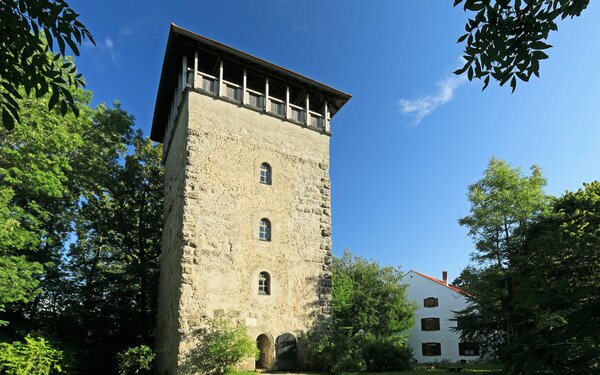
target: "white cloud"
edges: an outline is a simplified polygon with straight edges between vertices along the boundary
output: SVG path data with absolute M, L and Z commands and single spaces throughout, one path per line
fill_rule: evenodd
M 115 47 L 115 43 L 113 41 L 109 36 L 104 39 L 104 43 L 99 47 L 103 50 L 108 54 L 111 60 L 114 64 L 118 65 L 120 61 L 120 55 L 118 51 L 117 51 Z
M 114 43 L 110 37 L 106 37 L 104 42 L 106 47 L 110 50 L 114 48 Z
M 468 81 L 464 75 L 458 76 L 453 75 L 445 78 L 437 83 L 438 88 L 435 93 L 422 96 L 414 100 L 401 99 L 398 103 L 401 113 L 414 117 L 417 125 L 419 124 L 423 118 L 431 113 L 441 106 L 447 103 L 452 99 L 457 88 Z

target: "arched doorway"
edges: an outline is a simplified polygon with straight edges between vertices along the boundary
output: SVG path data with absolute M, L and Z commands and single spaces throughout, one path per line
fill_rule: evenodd
M 297 366 L 297 349 L 296 338 L 291 333 L 285 333 L 276 338 L 277 371 L 283 371 L 296 370 Z
M 272 338 L 267 334 L 261 334 L 257 337 L 256 341 L 260 354 L 259 358 L 255 364 L 256 369 L 271 369 L 273 364 L 273 347 Z

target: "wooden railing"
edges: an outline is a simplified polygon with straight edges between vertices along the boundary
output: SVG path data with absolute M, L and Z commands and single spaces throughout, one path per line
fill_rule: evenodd
M 285 116 L 285 103 L 284 101 L 270 96 L 269 98 L 270 106 L 269 112 L 279 116 Z
M 313 111 L 309 111 L 310 117 L 310 125 L 316 128 L 323 130 L 325 130 L 325 124 L 323 115 L 319 113 Z
M 204 91 L 214 94 L 218 94 L 218 78 L 213 76 L 206 73 L 202 73 L 198 72 L 199 80 L 198 84 L 196 84 L 196 87 Z
M 327 113 L 327 105 L 322 113 L 306 110 L 309 103 L 307 98 L 306 107 L 296 105 L 269 95 L 267 99 L 264 93 L 249 88 L 243 85 L 227 81 L 203 72 L 197 71 L 197 75 L 193 80 L 195 88 L 211 94 L 216 95 L 253 108 L 265 111 L 271 114 L 324 131 L 328 131 L 327 120 L 325 117 Z M 187 76 L 188 82 L 192 82 L 193 70 L 192 74 Z
M 247 88 L 246 90 L 248 93 L 248 101 L 246 104 L 255 108 L 259 109 L 263 109 L 265 105 L 264 102 L 264 95 L 261 93 L 257 91 L 253 90 Z
M 224 96 L 236 102 L 241 103 L 242 101 L 242 95 L 243 95 L 241 86 L 237 84 L 223 80 L 224 88 L 224 92 L 223 96 Z
M 306 114 L 305 109 L 299 106 L 291 104 L 289 104 L 290 108 L 290 119 L 291 119 L 298 122 L 305 123 L 306 119 Z

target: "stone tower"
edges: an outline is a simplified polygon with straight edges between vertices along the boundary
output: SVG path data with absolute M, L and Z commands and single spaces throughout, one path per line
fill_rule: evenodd
M 151 135 L 152 139 L 163 144 L 165 173 L 165 218 L 162 245 L 157 341 L 159 375 L 193 374 L 194 352 L 202 344 L 197 334 L 207 319 L 223 315 L 244 324 L 261 351 L 260 360 L 246 360 L 243 367 L 286 370 L 305 367 L 306 363 L 302 338 L 306 332 L 328 321 L 331 316 L 331 225 L 329 159 L 330 119 L 350 99 L 349 95 L 279 66 L 175 26 L 171 25 L 156 102 Z

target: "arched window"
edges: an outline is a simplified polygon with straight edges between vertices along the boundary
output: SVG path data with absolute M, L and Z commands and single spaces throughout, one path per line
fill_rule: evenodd
M 264 218 L 260 220 L 259 233 L 259 239 L 265 241 L 270 241 L 271 239 L 271 224 L 269 220 L 265 218 Z
M 270 277 L 268 273 L 266 272 L 262 272 L 259 274 L 258 285 L 258 294 L 263 295 L 270 295 Z
M 262 163 L 260 167 L 260 183 L 268 185 L 271 185 L 272 181 L 272 171 L 270 165 L 267 163 Z

